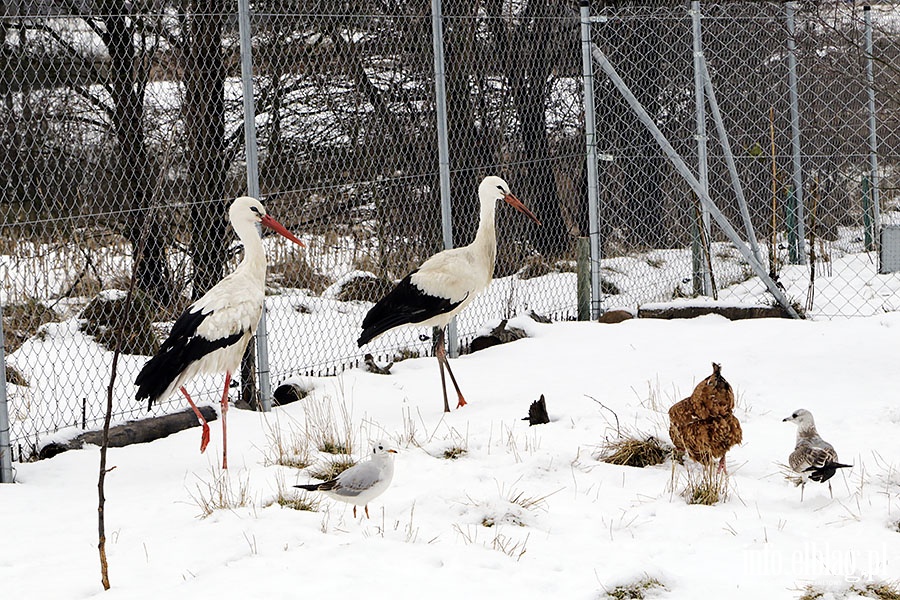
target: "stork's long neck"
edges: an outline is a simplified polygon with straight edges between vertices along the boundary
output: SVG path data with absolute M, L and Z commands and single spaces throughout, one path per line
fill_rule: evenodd
M 495 219 L 496 201 L 492 199 L 481 201 L 479 226 L 474 239 L 470 246 L 481 256 L 486 257 L 486 265 L 488 268 L 488 277 L 492 279 L 497 251 L 496 246 L 496 236 Z
M 237 224 L 233 224 L 234 229 L 244 248 L 244 257 L 234 272 L 240 271 L 244 272 L 259 282 L 261 287 L 265 281 L 266 267 L 266 258 L 261 238 L 256 224 L 251 222 L 244 222 Z

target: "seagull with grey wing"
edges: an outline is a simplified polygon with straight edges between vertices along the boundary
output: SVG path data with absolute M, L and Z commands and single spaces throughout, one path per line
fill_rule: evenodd
M 837 469 L 851 467 L 852 465 L 843 464 L 838 462 L 838 456 L 833 446 L 822 438 L 817 432 L 812 414 L 807 409 L 798 409 L 789 417 L 782 420 L 786 422 L 794 422 L 798 427 L 795 449 L 789 456 L 789 464 L 792 470 L 800 475 L 801 495 L 801 503 L 806 482 L 810 479 L 817 482 L 825 482 L 835 475 Z M 833 497 L 830 481 L 828 483 L 829 494 Z
M 345 470 L 332 480 L 317 484 L 295 485 L 294 487 L 310 491 L 320 491 L 335 500 L 353 504 L 353 515 L 355 519 L 357 506 L 364 506 L 366 517 L 369 518 L 367 503 L 382 494 L 389 486 L 392 480 L 394 467 L 394 455 L 398 452 L 383 442 L 378 442 L 372 447 L 370 459 Z

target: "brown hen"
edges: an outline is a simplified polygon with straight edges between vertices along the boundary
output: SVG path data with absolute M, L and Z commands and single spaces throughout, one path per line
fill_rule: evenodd
M 706 465 L 711 465 L 716 458 L 720 459 L 719 470 L 725 470 L 725 453 L 733 446 L 742 442 L 742 431 L 739 421 L 732 413 L 735 403 L 734 395 L 731 385 L 721 376 L 721 365 L 713 363 L 713 374 L 698 384 L 690 396 L 674 404 L 669 410 L 671 439 L 677 450 L 688 453 L 691 458 Z

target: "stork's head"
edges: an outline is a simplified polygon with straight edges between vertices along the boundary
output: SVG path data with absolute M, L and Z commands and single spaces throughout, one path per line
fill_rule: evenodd
M 372 459 L 381 458 L 388 458 L 397 453 L 397 451 L 386 442 L 382 441 L 378 441 L 372 445 Z
M 479 187 L 479 196 L 483 201 L 490 200 L 490 201 L 503 200 L 528 217 L 537 224 L 542 225 L 539 220 L 522 202 L 511 193 L 508 185 L 502 178 L 495 176 L 487 176 L 481 183 Z
M 811 429 L 815 427 L 813 416 L 807 409 L 798 409 L 792 413 L 789 417 L 783 419 L 783 422 L 793 422 L 797 424 L 799 429 L 803 430 L 806 429 Z
M 277 232 L 288 239 L 301 246 L 306 246 L 301 241 L 276 220 L 266 213 L 265 206 L 258 200 L 248 196 L 243 196 L 234 200 L 229 210 L 229 218 L 235 230 L 239 230 L 243 224 L 258 223 Z

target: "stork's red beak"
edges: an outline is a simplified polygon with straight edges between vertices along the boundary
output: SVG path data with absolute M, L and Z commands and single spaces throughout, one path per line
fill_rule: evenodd
M 301 241 L 276 220 L 266 213 L 261 219 L 261 224 L 273 230 L 286 238 L 303 247 L 306 245 Z
M 524 214 L 532 220 L 532 221 L 538 225 L 542 225 L 540 221 L 517 197 L 510 193 L 504 197 L 504 200 L 516 209 Z

